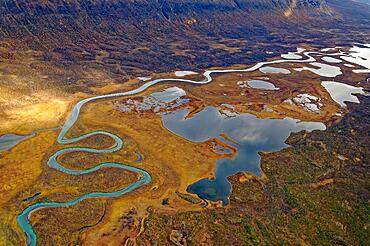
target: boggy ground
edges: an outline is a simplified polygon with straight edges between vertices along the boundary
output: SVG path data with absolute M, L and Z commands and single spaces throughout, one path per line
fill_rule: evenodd
M 262 179 L 248 174 L 240 173 L 229 178 L 233 185 L 233 192 L 230 198 L 230 206 L 221 208 L 207 209 L 196 212 L 182 212 L 170 214 L 161 209 L 152 209 L 144 223 L 144 230 L 136 240 L 138 245 L 167 245 L 171 244 L 182 245 L 311 245 L 366 245 L 369 240 L 368 204 L 369 196 L 369 152 L 368 139 L 370 98 L 361 96 L 361 105 L 353 104 L 349 106 L 350 112 L 338 123 L 331 126 L 325 131 L 316 131 L 304 136 L 300 133 L 291 136 L 288 140 L 291 147 L 275 153 L 263 154 L 262 168 L 267 177 Z
M 1 81 L 0 86 L 0 134 L 15 132 L 19 134 L 27 134 L 36 129 L 48 129 L 62 124 L 70 111 L 72 106 L 80 99 L 95 95 L 128 90 L 136 88 L 142 84 L 136 77 L 123 78 L 115 80 L 106 75 L 103 79 L 99 76 L 98 71 L 102 72 L 105 70 L 99 70 L 94 72 L 86 70 L 84 79 L 80 84 L 75 81 L 68 82 L 68 78 L 76 78 L 77 75 L 66 69 L 39 68 L 32 66 L 36 59 L 31 55 L 40 56 L 37 52 L 26 52 L 14 59 L 21 59 L 20 63 L 13 62 L 9 64 L 4 61 L 0 66 L 6 68 L 6 72 L 0 72 Z M 324 120 L 336 109 L 327 104 L 321 115 L 304 114 L 300 108 L 282 104 L 283 99 L 291 98 L 300 93 L 310 93 L 323 97 L 326 103 L 330 99 L 327 93 L 322 91 L 320 84 L 321 80 L 318 76 L 308 71 L 296 72 L 290 68 L 302 68 L 301 64 L 286 63 L 274 65 L 278 67 L 289 68 L 293 74 L 285 75 L 267 75 L 257 71 L 252 73 L 238 73 L 218 75 L 216 80 L 208 85 L 200 87 L 191 85 L 185 85 L 187 90 L 195 96 L 214 101 L 223 98 L 225 103 L 237 104 L 238 111 L 263 115 L 259 112 L 263 105 L 274 107 L 273 117 L 282 117 L 287 116 L 306 119 Z M 252 88 L 240 90 L 236 84 L 238 80 L 257 79 L 264 79 L 269 77 L 281 91 L 261 92 Z M 335 78 L 350 84 L 354 81 L 361 81 L 360 86 L 366 86 L 364 74 L 355 74 L 350 71 L 354 69 L 360 69 L 360 67 L 350 68 L 346 67 L 341 64 L 334 64 L 341 68 L 345 75 Z M 147 75 L 153 78 L 162 78 L 175 77 L 171 71 L 164 73 L 151 73 Z M 243 65 L 226 66 L 230 68 L 245 68 L 254 65 L 246 59 L 238 61 Z M 278 59 L 277 52 L 269 56 L 268 60 Z M 298 45 L 310 50 L 314 50 L 316 46 Z M 210 66 L 205 69 L 227 68 Z M 292 47 L 286 46 L 287 50 L 292 50 Z M 200 75 L 193 78 L 202 79 Z M 45 74 L 43 73 L 55 73 L 56 75 Z M 59 82 L 53 81 L 56 76 Z M 201 69 L 197 72 L 201 73 L 205 70 Z M 137 76 L 143 75 L 138 72 Z M 243 92 L 243 97 L 239 94 Z M 288 115 L 285 111 L 290 111 Z
M 148 215 L 150 221 L 153 211 L 170 216 L 183 212 L 187 214 L 196 211 L 202 211 L 203 202 L 193 196 L 186 194 L 186 187 L 191 183 L 205 177 L 212 177 L 215 162 L 220 156 L 210 150 L 210 142 L 195 144 L 173 135 L 161 126 L 160 118 L 150 111 L 139 113 L 123 113 L 117 110 L 115 106 L 121 99 L 110 101 L 105 101 L 87 105 L 76 128 L 80 125 L 90 124 L 104 125 L 130 136 L 140 144 L 139 148 L 144 156 L 144 161 L 138 165 L 151 173 L 153 181 L 149 186 L 124 197 L 112 200 L 104 221 L 96 227 L 88 229 L 80 235 L 78 241 L 85 245 L 118 244 L 128 241 L 135 242 L 135 237 L 150 227 L 149 232 L 156 229 L 149 226 L 143 228 L 143 223 Z M 236 101 L 231 97 L 223 97 L 215 93 L 195 93 L 199 91 L 205 91 L 208 87 L 212 88 L 212 84 L 216 85 L 220 82 L 228 84 L 220 75 L 211 85 L 191 87 L 183 84 L 178 85 L 188 91 L 188 96 L 191 100 L 188 106 L 193 112 L 197 112 L 206 105 L 210 104 L 219 105 L 223 102 L 231 103 Z M 319 81 L 315 80 L 316 88 L 312 89 L 311 79 L 300 78 L 306 82 L 305 89 L 326 97 L 326 106 L 334 110 L 324 114 L 303 113 L 303 117 L 307 117 L 306 120 L 339 120 L 332 114 L 340 109 L 328 97 L 319 86 Z M 136 98 L 158 91 L 173 85 L 165 84 L 154 87 Z M 261 100 L 255 93 L 249 100 Z M 276 163 L 290 161 L 277 158 Z M 159 238 L 157 242 L 166 242 L 167 239 Z M 236 79 L 230 79 L 229 83 L 234 85 Z M 283 117 L 291 115 L 289 112 L 283 116 L 276 115 L 275 117 Z M 218 207 L 220 204 L 211 204 L 210 207 Z M 248 181 L 248 175 L 240 178 Z M 254 176 L 251 180 L 260 180 Z M 233 92 L 232 87 L 226 90 Z M 364 76 L 356 75 L 358 79 Z M 106 117 L 96 117 L 102 114 Z M 310 77 L 309 73 L 303 74 Z M 297 139 L 304 137 L 300 135 Z
M 50 168 L 46 165 L 48 157 L 62 147 L 54 142 L 57 136 L 55 132 L 45 132 L 28 141 L 22 143 L 13 148 L 1 160 L 2 174 L 1 217 L 1 224 L 0 242 L 7 245 L 18 244 L 24 240 L 22 233 L 20 233 L 15 219 L 20 212 L 28 206 L 36 202 L 47 201 L 68 201 L 89 192 L 96 191 L 102 191 L 111 192 L 127 186 L 139 178 L 133 173 L 119 169 L 102 169 L 90 174 L 74 176 L 65 174 Z M 70 241 L 70 237 L 83 230 L 101 221 L 101 217 L 105 214 L 106 200 L 92 199 L 71 207 L 54 209 L 42 209 L 32 213 L 32 221 L 39 240 L 42 244 L 51 242 L 62 245 Z M 100 159 L 104 160 L 104 154 L 97 157 L 93 155 L 89 156 L 77 152 L 63 155 L 59 160 L 65 167 L 77 169 L 85 169 L 96 165 Z M 119 152 L 105 157 L 107 160 L 128 163 L 138 160 L 137 147 L 132 140 L 126 139 L 125 144 L 126 148 Z M 109 146 L 110 139 L 93 137 L 89 139 L 89 145 L 84 140 L 77 146 L 102 147 Z
M 182 16 L 171 8 L 152 10 L 149 4 L 131 8 L 124 6 L 118 9 L 131 12 L 128 19 L 122 13 L 96 7 L 84 14 L 75 16 L 78 12 L 61 2 L 4 1 L 1 5 L 0 34 L 0 135 L 8 133 L 27 134 L 36 129 L 47 129 L 63 124 L 73 106 L 78 100 L 94 95 L 135 88 L 140 84 L 136 76 L 169 77 L 165 72 L 179 70 L 201 70 L 212 67 L 231 67 L 269 59 L 285 51 L 292 51 L 303 42 L 318 49 L 338 45 L 349 46 L 355 41 L 369 42 L 369 25 L 367 8 L 343 1 L 330 0 L 338 12 L 335 18 L 322 18 L 297 14 L 290 17 L 279 14 L 240 12 L 238 7 L 226 12 L 215 8 L 207 14 L 192 11 L 202 9 L 195 6 Z M 73 153 L 60 157 L 62 163 L 71 168 L 87 168 L 101 161 L 117 161 L 145 168 L 154 176 L 151 184 L 118 199 L 99 199 L 89 200 L 68 208 L 38 210 L 30 218 L 42 245 L 69 244 L 102 245 L 108 242 L 119 244 L 128 241 L 132 242 L 140 234 L 137 243 L 147 242 L 150 237 L 164 244 L 184 238 L 190 244 L 190 234 L 194 232 L 193 241 L 210 238 L 216 242 L 223 242 L 220 238 L 235 228 L 245 240 L 266 242 L 269 234 L 274 241 L 276 229 L 269 225 L 282 225 L 303 208 L 298 199 L 296 210 L 284 205 L 289 197 L 282 188 L 272 193 L 274 187 L 294 187 L 288 180 L 262 181 L 256 178 L 239 183 L 237 177 L 232 177 L 235 193 L 231 198 L 231 207 L 204 211 L 202 201 L 184 193 L 186 186 L 200 178 L 212 176 L 215 161 L 220 157 L 209 149 L 210 143 L 194 144 L 172 135 L 161 126 L 160 119 L 152 114 L 124 114 L 117 111 L 110 102 L 102 102 L 85 108 L 80 119 L 71 134 L 85 133 L 98 128 L 112 132 L 128 140 L 125 148 L 114 154 L 100 155 Z M 18 245 L 25 240 L 14 219 L 27 205 L 44 200 L 67 200 L 93 190 L 109 191 L 125 186 L 137 178 L 131 173 L 114 170 L 102 170 L 96 173 L 75 177 L 62 174 L 46 166 L 47 159 L 55 151 L 64 147 L 54 143 L 59 131 L 49 129 L 7 151 L 0 153 L 0 245 Z M 196 112 L 206 105 L 234 104 L 239 112 L 249 112 L 262 117 L 293 117 L 301 114 L 303 119 L 324 121 L 333 119 L 332 114 L 340 110 L 319 87 L 319 80 L 309 81 L 310 74 L 306 72 L 297 74 L 301 83 L 307 83 L 302 92 L 318 93 L 326 103 L 322 114 L 305 113 L 300 109 L 280 105 L 281 100 L 300 92 L 286 89 L 295 84 L 288 79 L 273 78 L 282 89 L 281 97 L 272 92 L 261 96 L 250 88 L 245 97 L 222 95 L 235 86 L 235 75 L 226 75 L 204 87 L 182 85 L 193 100 L 190 106 Z M 274 193 L 278 198 L 270 213 L 264 212 L 262 203 L 247 201 L 249 197 L 264 197 Z M 110 140 L 97 138 L 79 142 L 77 146 L 105 147 L 111 144 Z M 231 215 L 239 213 L 256 216 L 228 221 L 223 214 Z M 262 110 L 263 105 L 277 105 L 272 114 Z M 364 76 L 354 75 L 344 81 L 364 81 Z M 331 178 L 317 185 L 329 183 L 324 190 L 337 185 L 340 179 L 331 184 Z M 140 151 L 144 157 L 143 163 L 134 163 Z M 266 230 L 257 228 L 258 220 L 269 226 Z M 45 2 L 52 9 L 32 7 Z M 280 177 L 279 161 L 272 170 Z M 267 224 L 275 213 L 278 222 Z M 292 236 L 283 234 L 289 240 L 299 233 L 292 230 Z M 274 180 L 273 173 L 266 170 L 269 180 Z M 299 175 L 302 170 L 297 167 L 297 171 L 288 174 Z M 272 187 L 264 193 L 260 187 Z M 321 189 L 308 188 L 317 194 Z M 214 213 L 221 218 L 217 225 Z M 42 192 L 32 200 L 24 200 Z M 328 196 L 342 195 L 328 192 Z M 195 223 L 203 228 L 196 234 L 198 228 Z M 225 88 L 216 86 L 225 82 Z M 202 163 L 195 169 L 193 163 Z M 163 5 L 151 0 L 155 6 Z M 322 180 L 307 180 L 315 183 Z M 180 217 L 185 222 L 180 226 Z M 305 186 L 294 186 L 305 190 Z M 297 190 L 290 191 L 295 196 Z M 346 224 L 340 220 L 345 230 Z M 228 242 L 234 239 L 233 233 Z M 351 204 L 356 200 L 348 199 Z
M 42 244 L 65 244 L 71 241 L 86 245 L 100 245 L 114 242 L 119 244 L 128 240 L 134 243 L 137 236 L 144 233 L 136 242 L 142 242 L 155 226 L 144 226 L 143 221 L 151 223 L 153 216 L 180 216 L 183 212 L 185 217 L 191 214 L 209 214 L 212 210 L 203 210 L 204 202 L 185 192 L 187 186 L 204 177 L 212 177 L 215 163 L 221 156 L 210 149 L 212 140 L 204 143 L 193 143 L 173 135 L 162 126 L 160 117 L 151 111 L 140 113 L 124 113 L 117 110 L 116 104 L 126 99 L 117 99 L 89 103 L 83 108 L 79 119 L 68 135 L 75 136 L 95 130 L 105 130 L 116 134 L 125 140 L 125 148 L 113 154 L 99 155 L 74 152 L 60 157 L 60 162 L 68 168 L 85 169 L 101 162 L 112 161 L 127 163 L 147 170 L 153 177 L 152 183 L 120 198 L 88 200 L 78 205 L 66 208 L 50 209 L 42 209 L 32 214 L 31 221 Z M 25 207 L 38 201 L 66 201 L 85 193 L 93 191 L 112 191 L 128 185 L 137 178 L 134 174 L 114 169 L 103 170 L 87 175 L 73 177 L 56 171 L 47 167 L 46 162 L 50 155 L 61 148 L 68 147 L 55 144 L 58 130 L 47 130 L 1 154 L 0 165 L 2 169 L 1 198 L 1 225 L 0 240 L 12 244 L 17 244 L 24 239 L 14 219 Z M 223 103 L 233 104 L 238 112 L 248 112 L 261 117 L 294 117 L 304 120 L 314 120 L 328 122 L 338 120 L 334 113 L 348 111 L 338 107 L 320 85 L 321 79 L 309 72 L 295 72 L 291 69 L 292 75 L 265 75 L 260 72 L 227 74 L 217 76 L 212 83 L 202 86 L 197 86 L 180 83 L 176 85 L 184 88 L 190 101 L 191 114 L 198 112 L 207 105 L 219 106 Z M 305 112 L 301 108 L 280 104 L 284 100 L 300 93 L 308 93 L 322 98 L 324 106 L 320 114 Z M 243 90 L 244 96 L 240 95 L 241 89 L 236 85 L 237 80 L 259 79 L 267 77 L 282 90 L 261 93 L 257 90 L 249 88 Z M 103 94 L 136 88 L 143 82 L 133 79 L 124 85 L 113 84 L 99 88 L 90 87 L 96 94 Z M 95 136 L 73 145 L 100 148 L 110 147 L 113 142 L 109 138 Z M 367 87 L 365 75 L 348 73 L 338 78 L 339 81 L 360 81 L 360 86 Z M 137 96 L 137 98 L 174 85 L 170 83 L 156 86 Z M 241 180 L 247 180 L 246 190 L 252 189 L 249 183 L 258 184 L 265 181 L 255 177 L 251 178 L 241 176 Z M 76 93 L 66 107 L 71 109 L 72 103 L 91 94 Z M 43 128 L 56 125 L 40 118 L 37 125 Z M 35 125 L 25 125 L 18 122 L 20 128 L 16 128 L 22 133 Z M 59 123 L 64 122 L 69 110 L 63 109 Z M 262 109 L 265 104 L 275 110 L 270 114 Z M 175 77 L 172 73 L 154 75 L 153 77 Z M 295 64 L 277 64 L 276 67 L 290 68 Z M 138 152 L 144 156 L 143 162 L 137 164 Z M 157 241 L 167 240 L 167 230 L 163 228 L 163 237 Z M 181 237 L 182 232 L 174 231 L 171 238 Z M 285 159 L 276 159 L 276 163 L 291 163 Z M 40 192 L 33 201 L 23 201 Z M 234 194 L 231 200 L 231 207 L 238 207 L 234 201 Z M 242 185 L 233 181 L 235 191 Z M 252 209 L 244 205 L 239 210 Z M 230 211 L 227 208 L 214 211 Z M 330 178 L 322 184 L 331 183 Z M 212 208 L 219 204 L 211 204 Z M 200 220 L 205 223 L 210 221 Z

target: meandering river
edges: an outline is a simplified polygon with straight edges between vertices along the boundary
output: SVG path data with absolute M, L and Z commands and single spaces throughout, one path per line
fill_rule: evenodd
M 210 83 L 214 74 L 229 73 L 251 72 L 259 69 L 266 65 L 292 62 L 295 63 L 311 63 L 317 61 L 310 54 L 320 54 L 315 52 L 304 52 L 299 49 L 296 53 L 297 57 L 302 55 L 307 58 L 301 60 L 293 59 L 283 59 L 272 61 L 258 63 L 250 68 L 242 69 L 208 70 L 203 73 L 204 79 L 200 81 L 176 78 L 166 78 L 149 81 L 140 87 L 130 91 L 96 96 L 81 100 L 74 107 L 69 117 L 63 126 L 57 139 L 58 143 L 63 144 L 67 144 L 76 143 L 91 136 L 98 135 L 104 135 L 110 137 L 115 141 L 114 145 L 109 148 L 104 149 L 86 148 L 79 147 L 65 148 L 57 151 L 50 157 L 47 163 L 49 167 L 71 175 L 80 175 L 94 172 L 102 168 L 118 168 L 138 173 L 140 177 L 137 181 L 128 186 L 113 192 L 93 192 L 82 195 L 72 200 L 64 202 L 38 202 L 29 206 L 20 213 L 17 218 L 20 227 L 27 237 L 27 245 L 35 246 L 37 242 L 37 236 L 29 220 L 33 212 L 39 209 L 48 208 L 65 207 L 74 205 L 86 199 L 104 197 L 117 197 L 128 193 L 142 186 L 151 182 L 151 175 L 145 170 L 125 164 L 112 162 L 98 164 L 97 166 L 83 170 L 75 170 L 64 167 L 58 160 L 58 156 L 66 153 L 78 151 L 92 153 L 111 153 L 120 150 L 124 145 L 124 141 L 115 134 L 104 131 L 96 131 L 79 136 L 66 139 L 66 135 L 76 122 L 80 114 L 81 108 L 86 104 L 102 99 L 134 95 L 144 91 L 148 88 L 159 83 L 166 82 L 170 82 L 187 83 L 200 85 Z M 336 54 L 324 54 L 327 55 L 339 55 L 342 53 Z

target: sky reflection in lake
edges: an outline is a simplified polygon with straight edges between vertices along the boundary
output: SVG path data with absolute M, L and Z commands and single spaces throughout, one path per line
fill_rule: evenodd
M 276 86 L 272 83 L 266 81 L 260 80 L 250 80 L 248 81 L 247 82 L 248 86 L 252 87 L 251 88 L 267 90 L 279 90 L 279 88 L 275 87 Z
M 201 198 L 213 201 L 222 201 L 224 205 L 228 203 L 228 198 L 231 192 L 231 185 L 226 178 L 240 171 L 247 171 L 259 175 L 261 173 L 259 152 L 268 152 L 277 151 L 287 146 L 284 142 L 292 132 L 298 132 L 302 130 L 312 131 L 313 130 L 325 130 L 325 125 L 317 122 L 300 122 L 297 120 L 289 118 L 281 119 L 262 119 L 250 114 L 242 114 L 231 117 L 228 117 L 220 112 L 217 108 L 209 106 L 192 117 L 185 119 L 188 113 L 188 109 L 180 109 L 174 112 L 162 115 L 163 124 L 169 130 L 175 134 L 194 142 L 203 142 L 214 137 L 226 141 L 219 134 L 224 133 L 239 144 L 237 145 L 228 142 L 228 144 L 234 145 L 239 151 L 234 159 L 220 159 L 217 163 L 215 171 L 215 179 L 212 180 L 207 178 L 201 180 L 193 184 L 188 187 L 188 192 L 196 194 Z M 201 165 L 201 163 L 194 163 L 194 165 Z
M 328 92 L 334 101 L 338 103 L 340 106 L 344 107 L 346 106 L 345 102 L 351 102 L 358 103 L 360 102 L 357 97 L 352 94 L 364 94 L 363 88 L 359 87 L 356 87 L 342 83 L 331 81 L 323 81 L 321 84 Z

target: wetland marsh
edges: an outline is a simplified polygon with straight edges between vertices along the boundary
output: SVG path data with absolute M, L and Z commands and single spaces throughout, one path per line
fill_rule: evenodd
M 209 105 L 206 100 L 200 107 L 201 98 L 195 99 L 191 91 L 187 92 L 188 85 L 197 86 L 209 85 L 220 76 L 260 72 L 264 74 L 281 74 L 278 76 L 290 76 L 290 71 L 286 68 L 291 64 L 305 64 L 316 65 L 316 56 L 323 52 L 314 52 L 298 49 L 297 52 L 284 56 L 291 59 L 281 59 L 258 63 L 248 68 L 214 69 L 205 71 L 202 75 L 203 79 L 197 80 L 186 78 L 161 78 L 145 81 L 140 87 L 124 92 L 116 92 L 83 99 L 77 102 L 60 131 L 57 140 L 60 145 L 68 145 L 80 142 L 91 137 L 104 136 L 113 140 L 113 144 L 108 148 L 70 147 L 60 149 L 50 156 L 47 163 L 48 167 L 70 175 L 83 175 L 92 173 L 102 169 L 122 169 L 138 174 L 138 180 L 125 187 L 111 192 L 95 191 L 81 195 L 71 200 L 62 202 L 44 201 L 33 202 L 37 197 L 27 200 L 29 204 L 17 217 L 18 224 L 27 237 L 27 244 L 36 245 L 37 235 L 32 226 L 32 213 L 46 208 L 69 207 L 75 205 L 87 199 L 117 197 L 130 193 L 144 185 L 148 186 L 154 177 L 145 168 L 137 167 L 138 162 L 133 166 L 116 162 L 104 162 L 100 164 L 95 164 L 89 168 L 82 170 L 65 167 L 63 163 L 59 163 L 58 157 L 72 152 L 102 154 L 118 152 L 124 145 L 124 139 L 113 133 L 102 131 L 81 132 L 80 135 L 65 137 L 78 121 L 84 104 L 93 104 L 100 101 L 118 100 L 115 98 L 129 98 L 135 96 L 141 97 L 148 90 L 152 91 L 150 95 L 145 98 L 141 102 L 128 99 L 125 104 L 115 104 L 122 114 L 133 114 L 151 112 L 161 118 L 163 126 L 172 133 L 194 143 L 206 143 L 214 141 L 222 143 L 223 148 L 230 149 L 236 151 L 214 151 L 218 159 L 213 169 L 211 177 L 207 176 L 194 182 L 180 184 L 190 193 L 195 194 L 206 203 L 221 201 L 225 207 L 229 203 L 232 187 L 228 178 L 240 172 L 246 172 L 258 176 L 262 175 L 260 163 L 261 158 L 260 153 L 278 151 L 289 146 L 285 142 L 292 133 L 297 133 L 303 130 L 309 132 L 316 130 L 324 131 L 326 127 L 324 123 L 291 118 L 283 114 L 276 118 L 270 117 L 276 112 L 272 109 L 265 112 L 269 114 L 262 117 L 241 111 L 238 104 L 219 103 L 219 106 Z M 332 98 L 341 105 L 344 100 L 354 101 L 352 92 L 362 92 L 362 88 L 346 86 L 353 89 L 346 92 L 346 97 L 338 96 L 335 89 L 330 87 L 338 82 L 322 82 L 322 86 L 328 90 Z M 246 81 L 251 89 L 266 90 L 272 93 L 280 93 L 280 89 L 270 82 L 254 79 Z M 325 73 L 320 70 L 304 69 L 294 69 L 296 74 L 307 71 L 325 77 L 336 77 L 342 73 L 333 73 L 329 71 L 340 71 L 339 67 L 328 71 L 324 69 L 336 65 L 320 65 Z M 22 139 L 15 138 L 9 146 L 9 135 L 3 135 L 2 140 L 6 150 L 17 145 Z M 333 63 L 334 57 L 345 56 L 341 51 L 334 53 L 325 53 L 327 62 Z M 313 103 L 309 100 L 317 101 L 318 97 L 308 95 L 303 99 L 299 99 L 299 104 Z M 160 91 L 151 88 L 162 83 L 181 86 L 174 86 Z M 269 67 L 274 64 L 288 64 L 281 68 Z M 191 72 L 176 76 L 196 76 Z M 320 116 L 320 109 L 315 109 Z M 325 95 L 323 90 L 319 96 Z M 140 162 L 146 159 L 144 154 L 144 159 L 140 158 Z M 166 205 L 170 204 L 166 197 Z M 321 103 L 320 108 L 326 106 Z M 331 106 L 332 102 L 326 101 Z M 333 106 L 330 110 L 337 109 Z

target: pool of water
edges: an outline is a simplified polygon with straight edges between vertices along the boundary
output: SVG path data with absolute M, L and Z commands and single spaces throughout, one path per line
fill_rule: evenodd
M 159 92 L 155 92 L 151 94 L 152 97 L 161 102 L 168 103 L 172 102 L 180 98 L 181 97 L 186 95 L 186 92 L 182 89 L 178 87 L 171 87 Z
M 341 63 L 342 61 L 342 60 L 335 58 L 327 56 L 325 56 L 321 58 L 323 61 L 330 63 Z
M 148 81 L 152 79 L 149 77 L 139 77 L 137 78 L 141 81 L 145 81 L 143 82 Z
M 263 73 L 270 73 L 274 74 L 277 73 L 286 74 L 290 74 L 290 71 L 287 69 L 275 67 L 265 66 L 266 67 L 261 67 L 259 70 Z
M 343 65 L 350 68 L 354 68 L 355 66 L 351 64 L 345 64 Z
M 356 87 L 342 83 L 331 81 L 323 81 L 321 84 L 328 92 L 333 100 L 343 107 L 346 107 L 345 101 L 350 102 L 359 103 L 359 102 L 358 98 L 352 93 L 364 94 L 363 88 L 359 87 Z
M 186 95 L 186 92 L 182 89 L 178 87 L 171 87 L 161 91 L 152 93 L 148 96 L 144 96 L 142 99 L 138 100 L 129 99 L 123 102 L 117 103 L 117 107 L 120 111 L 125 112 L 132 112 L 136 111 L 136 112 L 152 110 L 156 113 L 163 109 L 170 109 L 181 105 L 186 103 L 190 100 L 182 97 Z
M 260 158 L 259 152 L 268 152 L 277 151 L 288 146 L 285 141 L 292 132 L 319 130 L 325 130 L 325 125 L 318 122 L 301 122 L 297 120 L 289 118 L 281 119 L 262 119 L 250 114 L 240 114 L 233 117 L 228 117 L 220 112 L 218 108 L 210 106 L 190 118 L 186 118 L 189 109 L 180 109 L 173 112 L 162 115 L 163 125 L 169 130 L 177 135 L 194 142 L 204 142 L 211 138 L 217 138 L 224 142 L 226 140 L 219 134 L 224 133 L 230 138 L 238 144 L 227 142 L 239 151 L 234 159 L 223 158 L 218 161 L 216 165 L 214 179 L 206 178 L 190 185 L 187 190 L 203 199 L 214 201 L 221 201 L 227 205 L 232 188 L 227 178 L 235 173 L 247 171 L 257 175 L 261 175 Z
M 360 45 L 356 46 L 355 46 L 350 49 L 350 55 L 348 56 L 341 56 L 341 60 L 342 59 L 348 62 L 359 65 L 367 69 L 368 70 L 370 70 L 370 49 L 369 45 L 365 44 Z
M 258 89 L 269 90 L 279 90 L 279 88 L 275 87 L 275 85 L 273 83 L 261 80 L 251 80 L 247 81 L 248 86 L 252 88 Z
M 282 54 L 281 57 L 285 59 L 301 59 L 302 57 L 301 55 L 297 54 L 295 53 L 297 52 L 289 52 L 286 54 Z
M 325 77 L 329 77 L 333 78 L 337 76 L 342 74 L 341 69 L 340 67 L 335 66 L 317 62 L 309 63 L 309 64 L 314 67 L 309 67 L 297 68 L 294 70 L 299 71 L 306 71 L 304 70 L 310 71 L 320 76 Z
M 189 75 L 194 75 L 198 74 L 198 73 L 191 71 L 177 71 L 176 70 L 175 75 L 179 77 L 183 77 Z

